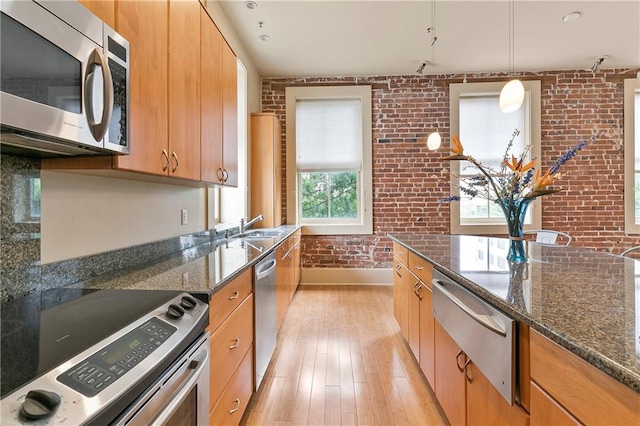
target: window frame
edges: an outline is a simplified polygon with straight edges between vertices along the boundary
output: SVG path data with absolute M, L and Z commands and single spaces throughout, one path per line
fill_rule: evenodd
M 357 86 L 315 86 L 289 87 L 285 88 L 286 108 L 286 163 L 287 203 L 290 207 L 287 211 L 287 222 L 302 225 L 303 235 L 340 235 L 373 234 L 372 172 L 372 126 L 371 85 L 359 85 Z M 360 183 L 358 198 L 360 205 L 358 215 L 360 219 L 356 221 L 352 219 L 319 223 L 318 219 L 314 219 L 312 223 L 307 221 L 303 222 L 299 218 L 300 192 L 296 162 L 296 101 L 301 100 L 326 99 L 357 99 L 361 101 L 362 133 L 362 166 L 359 177 Z
M 627 234 L 640 234 L 640 222 L 636 223 L 635 212 L 635 134 L 640 130 L 640 123 L 635 123 L 635 93 L 640 90 L 640 78 L 624 79 L 624 176 L 625 232 Z
M 450 102 L 450 135 L 456 135 L 460 133 L 459 116 L 459 102 L 461 97 L 468 95 L 494 94 L 498 96 L 505 82 L 479 82 L 477 83 L 453 83 L 449 84 Z M 525 100 L 529 100 L 529 113 L 525 120 L 529 125 L 529 140 L 532 146 L 531 151 L 531 158 L 541 159 L 541 84 L 539 80 L 527 80 L 522 82 L 525 88 Z M 450 202 L 450 234 L 455 235 L 459 234 L 476 235 L 504 235 L 509 233 L 506 224 L 499 224 L 478 223 L 472 224 L 462 224 L 460 220 L 460 202 Z M 529 207 L 532 223 L 524 226 L 525 229 L 541 229 L 542 203 L 542 197 L 538 197 Z M 460 173 L 460 161 L 450 161 L 450 192 L 452 196 L 460 196 L 455 176 Z M 510 135 L 504 135 L 506 141 Z M 498 153 L 501 157 L 504 152 Z

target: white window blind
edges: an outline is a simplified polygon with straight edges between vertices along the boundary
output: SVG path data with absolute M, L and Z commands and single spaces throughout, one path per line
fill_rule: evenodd
M 296 163 L 298 171 L 362 170 L 362 144 L 361 103 L 360 99 L 315 99 L 313 100 L 296 100 L 296 147 L 297 159 Z
M 635 133 L 634 131 L 635 139 L 635 168 L 636 172 L 640 171 L 640 89 L 635 91 L 634 100 L 634 108 L 635 116 L 634 120 L 635 126 L 634 125 Z
M 499 108 L 499 95 L 470 96 L 462 96 L 459 105 L 459 116 L 460 140 L 465 148 L 465 152 L 471 155 L 484 165 L 499 170 L 507 144 L 516 128 L 521 131 L 520 135 L 515 140 L 511 151 L 517 158 L 525 146 L 527 132 L 524 114 L 527 108 L 522 108 L 514 113 L 504 114 Z

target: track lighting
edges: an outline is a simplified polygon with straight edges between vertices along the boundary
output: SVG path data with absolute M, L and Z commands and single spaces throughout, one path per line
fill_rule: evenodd
M 596 60 L 592 66 L 591 69 L 592 72 L 596 72 L 599 70 L 600 66 L 604 61 L 606 58 L 606 56 L 603 56 L 596 58 Z
M 430 62 L 426 60 L 424 60 L 420 62 L 418 67 L 416 71 L 416 73 L 421 74 L 423 73 L 424 69 Z

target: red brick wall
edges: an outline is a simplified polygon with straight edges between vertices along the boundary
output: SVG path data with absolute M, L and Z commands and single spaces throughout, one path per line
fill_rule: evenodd
M 340 78 L 284 78 L 264 79 L 262 86 L 262 110 L 277 113 L 283 125 L 283 165 L 286 153 L 285 86 L 359 84 L 372 85 L 373 163 L 373 188 L 374 236 L 304 236 L 303 241 L 303 267 L 343 267 L 366 268 L 387 267 L 391 266 L 391 243 L 386 234 L 409 232 L 449 234 L 449 205 L 437 202 L 449 194 L 448 162 L 442 159 L 448 154 L 449 134 L 449 83 L 462 81 L 463 75 L 421 76 L 403 76 L 352 77 Z M 543 227 L 567 232 L 574 236 L 573 245 L 618 253 L 628 246 L 640 244 L 640 237 L 627 237 L 624 233 L 623 126 L 623 79 L 635 77 L 636 71 L 609 70 L 596 72 L 567 71 L 528 74 L 523 77 L 542 81 L 542 164 L 550 164 L 570 146 L 600 130 L 600 137 L 562 168 L 563 177 L 560 182 L 563 192 L 543 198 Z M 426 135 L 437 128 L 443 138 L 443 147 L 433 153 L 426 148 Z M 496 74 L 467 76 L 469 82 L 496 81 Z M 283 211 L 286 218 L 286 199 L 282 197 Z M 283 177 L 283 188 L 286 192 L 286 183 Z

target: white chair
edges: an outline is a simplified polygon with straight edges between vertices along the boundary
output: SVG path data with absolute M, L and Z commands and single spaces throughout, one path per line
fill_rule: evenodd
M 572 240 L 572 238 L 569 234 L 559 231 L 543 229 L 538 230 L 530 230 L 522 232 L 525 235 L 535 235 L 535 241 L 540 244 L 547 245 L 569 246 Z M 564 242 L 557 242 L 558 236 L 563 237 Z
M 625 250 L 621 253 L 620 254 L 621 256 L 634 257 L 638 257 L 639 254 L 633 252 L 640 250 L 640 246 L 634 246 Z

